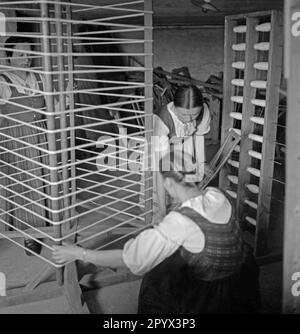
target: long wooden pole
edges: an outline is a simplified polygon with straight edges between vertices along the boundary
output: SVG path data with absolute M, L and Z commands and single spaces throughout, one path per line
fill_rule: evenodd
M 63 131 L 67 127 L 66 106 L 66 95 L 62 93 L 65 91 L 65 75 L 63 74 L 64 66 L 64 57 L 61 55 L 64 50 L 63 39 L 57 37 L 56 41 L 57 53 L 57 67 L 60 72 L 58 75 L 58 88 L 59 96 L 58 94 L 60 117 L 59 115 L 61 134 L 60 132 L 61 142 L 61 149 L 63 150 L 68 148 L 68 142 L 67 131 Z M 61 155 L 62 171 L 62 178 L 64 181 L 62 187 L 64 197 L 62 202 L 64 206 L 63 217 L 64 219 L 68 219 L 70 215 L 68 208 L 70 204 L 70 197 L 68 196 L 69 190 L 69 184 L 68 180 L 69 176 L 69 172 L 67 167 L 63 167 L 68 163 L 68 151 L 62 151 Z M 55 3 L 55 17 L 59 19 L 55 23 L 56 32 L 56 36 L 63 36 L 63 26 L 60 20 L 62 17 L 62 11 L 63 7 L 59 4 Z M 67 224 L 62 225 L 62 234 L 66 235 L 68 231 Z
M 51 197 L 57 198 L 59 194 L 58 179 L 58 173 L 56 169 L 52 169 L 57 167 L 56 140 L 56 135 L 50 131 L 55 130 L 55 114 L 54 97 L 50 94 L 45 95 L 46 107 L 47 112 L 52 114 L 47 115 L 47 129 L 48 147 L 51 153 L 49 153 L 50 177 L 50 183 L 51 181 L 50 189 Z M 49 17 L 48 3 L 41 3 L 41 11 L 42 21 L 41 25 L 42 33 L 42 49 L 45 54 L 43 58 L 43 69 L 45 72 L 45 85 L 44 89 L 46 93 L 53 93 L 53 85 L 51 73 L 52 67 L 52 61 L 49 55 L 51 51 L 50 43 L 48 38 L 50 35 L 50 30 L 49 23 L 43 19 Z M 59 209 L 59 201 L 56 199 L 50 199 L 50 204 L 51 216 L 53 223 L 58 223 L 60 218 L 57 212 Z M 63 276 L 62 269 L 58 268 L 56 271 L 56 277 L 59 285 L 62 285 L 63 281 Z M 54 233 L 56 238 L 61 238 L 62 233 L 61 230 L 61 225 L 54 224 Z
M 152 41 L 152 0 L 145 0 L 144 5 L 145 14 L 144 19 L 144 28 L 145 26 L 144 35 L 145 71 L 145 98 L 148 99 L 145 103 L 145 129 L 152 131 L 147 131 L 145 135 L 147 150 L 146 149 L 147 169 L 144 173 L 145 179 L 145 212 L 151 212 L 145 216 L 145 223 L 150 224 L 152 219 L 152 215 L 151 213 L 153 201 L 152 200 L 153 174 L 151 168 L 151 152 L 152 144 L 151 146 L 153 131 L 153 117 L 150 116 L 153 114 L 153 103 L 150 99 L 152 98 L 153 90 L 153 58 L 152 54 L 153 50 Z
M 233 111 L 234 105 L 230 98 L 233 94 L 234 90 L 233 84 L 232 86 L 231 81 L 234 77 L 234 71 L 232 67 L 232 64 L 234 60 L 234 54 L 231 48 L 235 41 L 235 37 L 233 32 L 233 28 L 236 23 L 232 20 L 226 17 L 225 22 L 225 34 L 224 57 L 224 79 L 223 92 L 224 96 L 223 101 L 222 129 L 221 132 L 221 144 L 223 144 L 225 140 L 228 135 L 229 131 L 233 126 L 233 120 L 230 116 L 230 112 Z M 227 168 L 223 168 L 220 172 L 219 180 L 220 188 L 225 189 L 230 185 L 227 178 L 228 170 Z
M 75 153 L 76 146 L 75 137 L 75 129 L 74 131 L 75 123 L 75 113 L 71 112 L 69 114 L 69 121 L 71 129 L 70 132 L 70 145 L 73 149 L 70 151 L 71 167 L 71 179 L 72 177 L 71 186 L 71 193 L 72 191 L 71 203 L 73 206 L 76 202 L 76 194 L 75 196 L 76 188 L 76 168 L 75 164 L 76 160 Z M 73 88 L 75 79 L 73 74 L 74 68 L 73 58 L 72 54 L 73 50 L 72 40 L 71 38 L 73 35 L 72 27 L 71 23 L 68 23 L 66 30 L 68 38 L 67 41 L 67 48 L 68 56 L 67 60 L 68 66 L 68 82 Z M 69 109 L 72 110 L 75 108 L 74 93 L 72 89 L 72 93 L 69 94 Z M 71 4 L 66 7 L 66 17 L 69 21 L 72 19 Z M 71 217 L 74 217 L 76 215 L 76 211 L 73 207 L 71 210 Z M 73 221 L 71 227 L 73 228 L 77 221 Z
M 245 66 L 244 87 L 244 98 L 242 110 L 242 127 L 241 125 L 242 134 L 240 148 L 241 146 L 239 161 L 239 176 L 238 183 L 237 206 L 237 214 L 240 221 L 243 221 L 247 212 L 249 211 L 245 201 L 247 198 L 247 190 L 246 186 L 250 183 L 251 176 L 246 170 L 251 164 L 251 158 L 248 153 L 253 145 L 252 140 L 248 138 L 249 133 L 253 133 L 254 125 L 250 118 L 255 115 L 255 106 L 250 102 L 254 97 L 255 99 L 256 89 L 251 86 L 251 82 L 256 79 L 256 72 L 253 66 L 256 60 L 257 54 L 254 49 L 254 44 L 258 42 L 258 32 L 254 29 L 259 22 L 259 18 L 251 17 L 247 19 L 246 46 Z

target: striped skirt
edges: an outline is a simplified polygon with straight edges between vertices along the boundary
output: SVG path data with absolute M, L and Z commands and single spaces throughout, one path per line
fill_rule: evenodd
M 38 148 L 48 149 L 47 136 L 43 129 L 47 129 L 44 121 L 40 120 L 32 123 L 41 129 L 35 129 L 26 125 L 21 125 L 6 119 L 1 123 L 0 135 L 0 230 L 11 230 L 10 225 L 22 230 L 32 227 L 42 227 L 47 225 L 45 219 L 49 215 L 47 211 L 49 201 L 45 195 L 49 193 L 49 186 L 43 181 L 49 179 L 49 171 L 39 164 L 42 163 L 49 166 L 49 158 L 48 154 L 39 150 Z

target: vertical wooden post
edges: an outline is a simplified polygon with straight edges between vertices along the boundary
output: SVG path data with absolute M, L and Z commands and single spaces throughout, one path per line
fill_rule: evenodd
M 247 167 L 251 166 L 251 158 L 248 153 L 253 144 L 252 140 L 248 138 L 248 135 L 253 132 L 253 122 L 249 119 L 255 114 L 255 106 L 250 102 L 255 96 L 256 89 L 251 87 L 250 82 L 256 79 L 255 74 L 255 70 L 253 66 L 256 60 L 256 52 L 253 45 L 258 42 L 258 34 L 255 29 L 255 28 L 259 21 L 257 18 L 251 17 L 247 19 L 246 44 L 245 67 L 244 85 L 243 94 L 244 98 L 242 112 L 242 122 L 241 127 L 242 133 L 240 145 L 240 154 L 239 165 L 238 184 L 237 207 L 237 214 L 240 221 L 242 221 L 244 217 L 246 209 L 245 199 L 247 194 L 246 186 L 250 181 L 250 173 L 246 172 Z
M 144 10 L 146 11 L 144 15 L 144 41 L 145 65 L 145 75 L 144 82 L 146 86 L 145 89 L 145 98 L 150 100 L 145 102 L 145 125 L 146 135 L 145 133 L 146 146 L 145 151 L 147 162 L 146 164 L 147 170 L 144 171 L 145 193 L 145 212 L 147 212 L 145 219 L 145 223 L 147 224 L 151 223 L 152 219 L 152 206 L 153 202 L 152 200 L 153 174 L 151 166 L 151 161 L 152 159 L 151 154 L 152 144 L 151 146 L 153 131 L 153 117 L 151 116 L 153 113 L 153 104 L 152 100 L 153 88 L 153 58 L 152 54 L 153 50 L 152 41 L 152 0 L 145 0 L 144 5 Z
M 234 60 L 234 53 L 231 48 L 235 41 L 235 38 L 233 30 L 235 23 L 232 19 L 225 18 L 225 33 L 224 56 L 224 70 L 223 103 L 221 139 L 221 145 L 225 140 L 229 131 L 233 126 L 233 121 L 230 116 L 230 112 L 233 111 L 233 102 L 231 101 L 231 97 L 234 91 L 231 81 L 234 77 L 234 69 L 232 68 L 232 64 Z M 227 168 L 225 167 L 220 171 L 219 184 L 222 189 L 227 188 L 229 184 L 226 176 L 227 174 Z
M 67 59 L 68 67 L 68 80 L 69 86 L 72 90 L 72 93 L 69 94 L 69 109 L 74 111 L 75 106 L 73 89 L 74 83 L 75 78 L 73 72 L 74 67 L 72 54 L 73 52 L 73 44 L 71 38 L 73 34 L 72 27 L 72 23 L 67 23 L 67 27 L 66 32 L 68 37 L 67 42 L 68 61 Z M 76 179 L 75 181 L 76 175 L 76 169 L 75 164 L 76 160 L 75 153 L 76 146 L 75 139 L 75 130 L 73 129 L 70 132 L 70 147 L 75 148 L 70 151 L 70 159 L 72 164 L 71 167 L 71 179 L 72 177 L 71 186 L 71 190 L 73 195 L 71 197 L 71 203 L 73 206 L 76 202 Z M 75 113 L 70 111 L 69 116 L 69 121 L 71 129 L 75 127 Z M 71 20 L 72 18 L 71 5 L 66 5 L 66 19 Z M 71 211 L 71 216 L 73 217 L 77 214 L 74 207 Z M 72 226 L 75 223 L 77 222 L 72 222 Z
M 300 81 L 300 31 L 299 27 L 300 7 L 300 0 L 285 0 L 285 33 L 286 38 L 285 43 L 286 75 L 288 80 L 287 109 L 287 146 L 286 175 L 287 179 L 286 190 L 285 220 L 284 233 L 284 279 L 283 302 L 283 312 L 300 314 L 300 304 L 299 287 L 296 290 L 296 284 L 300 278 L 300 176 L 299 172 L 300 168 L 300 93 L 299 89 Z
M 271 16 L 271 26 L 269 60 L 269 67 L 267 81 L 266 102 L 263 137 L 261 169 L 259 188 L 257 216 L 256 220 L 257 222 L 255 241 L 255 254 L 257 257 L 266 255 L 268 248 L 268 234 L 270 214 L 271 201 L 273 177 L 277 127 L 279 104 L 279 90 L 282 72 L 283 32 L 281 13 L 277 11 L 272 11 Z
M 55 10 L 55 16 L 58 20 L 55 23 L 56 40 L 57 64 L 57 70 L 59 71 L 58 78 L 58 88 L 59 96 L 58 94 L 59 104 L 59 112 L 61 113 L 59 116 L 61 133 L 60 134 L 61 140 L 61 144 L 60 148 L 63 150 L 68 148 L 68 143 L 67 132 L 63 130 L 67 127 L 66 106 L 66 97 L 63 93 L 65 90 L 65 76 L 62 72 L 65 70 L 64 65 L 64 58 L 61 53 L 64 51 L 63 40 L 61 37 L 63 36 L 63 24 L 59 20 L 63 19 L 62 18 L 62 11 L 63 7 L 59 4 L 56 3 L 54 6 Z M 62 172 L 61 174 L 63 182 L 62 187 L 64 197 L 62 202 L 64 207 L 63 216 L 62 214 L 63 219 L 67 219 L 71 216 L 68 208 L 70 204 L 70 197 L 68 196 L 69 190 L 69 184 L 68 180 L 69 176 L 69 172 L 67 167 L 63 167 L 68 163 L 68 150 L 61 153 Z M 65 235 L 68 229 L 65 223 L 62 227 L 62 234 Z
M 56 142 L 56 135 L 50 131 L 55 130 L 55 112 L 54 99 L 53 95 L 45 95 L 46 107 L 47 112 L 52 114 L 47 115 L 47 128 L 50 132 L 47 133 L 48 143 L 48 148 L 51 153 L 49 153 L 50 177 L 50 193 L 52 198 L 57 198 L 59 193 L 58 183 L 58 173 L 56 169 L 57 165 Z M 49 39 L 50 33 L 49 23 L 45 19 L 49 18 L 48 3 L 41 3 L 41 17 L 42 21 L 41 25 L 42 31 L 42 49 L 45 54 L 43 56 L 43 69 L 45 72 L 45 86 L 44 88 L 46 93 L 53 93 L 53 85 L 51 72 L 52 70 L 52 62 L 50 54 L 51 48 L 50 46 L 51 40 Z M 59 222 L 59 214 L 54 211 L 59 210 L 59 201 L 56 199 L 50 199 L 50 210 L 53 210 L 51 218 L 54 224 Z M 61 238 L 61 225 L 56 224 L 54 226 L 55 238 Z M 63 281 L 62 267 L 57 270 L 57 280 L 59 285 L 62 285 Z

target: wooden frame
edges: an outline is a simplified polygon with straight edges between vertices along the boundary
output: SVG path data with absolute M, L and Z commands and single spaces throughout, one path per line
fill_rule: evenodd
M 225 57 L 224 80 L 224 100 L 222 130 L 222 142 L 226 132 L 233 127 L 234 118 L 241 121 L 241 128 L 235 130 L 241 133 L 241 141 L 238 161 L 234 161 L 229 168 L 224 168 L 220 174 L 220 186 L 231 194 L 236 200 L 237 212 L 240 222 L 245 226 L 250 223 L 255 229 L 254 237 L 250 234 L 250 243 L 253 245 L 256 257 L 266 256 L 268 252 L 268 229 L 269 225 L 274 163 L 279 100 L 279 90 L 281 77 L 282 57 L 282 24 L 281 13 L 276 11 L 266 11 L 254 13 L 226 17 L 225 32 Z M 258 63 L 258 50 L 268 51 L 268 69 L 266 81 L 257 82 L 257 73 L 259 67 L 265 71 L 265 63 Z M 265 113 L 262 118 L 256 117 L 255 121 L 263 127 L 263 132 L 262 136 L 254 134 L 254 119 L 256 107 L 261 105 Z M 270 33 L 269 42 L 260 43 L 259 32 L 265 24 L 265 20 L 269 21 L 269 25 L 266 31 Z M 236 80 L 234 71 L 232 67 L 241 68 L 244 72 L 244 78 Z M 239 51 L 245 51 L 245 60 L 233 63 L 235 55 Z M 253 141 L 263 142 L 261 152 L 253 151 Z M 236 35 L 242 33 L 246 35 L 245 43 L 236 44 Z M 257 89 L 265 89 L 265 100 L 256 99 Z M 257 194 L 257 202 L 248 199 L 249 188 Z M 234 86 L 243 88 L 243 95 L 234 96 Z M 255 169 L 251 165 L 254 158 L 261 160 L 259 169 Z M 258 185 L 250 185 L 251 175 L 259 177 Z M 242 113 L 233 112 L 235 104 L 242 105 Z M 245 213 L 246 211 L 256 209 L 255 219 Z M 238 175 L 229 175 L 229 170 L 233 165 L 234 170 L 238 169 Z M 231 190 L 231 184 L 233 180 L 237 186 L 236 192 Z
M 46 206 L 43 202 L 36 204 L 50 213 L 43 218 L 50 226 L 39 228 L 30 228 L 30 224 L 25 224 L 27 230 L 18 229 L 12 226 L 13 231 L 1 231 L 0 236 L 23 248 L 16 239 L 22 237 L 48 239 L 57 244 L 61 244 L 65 240 L 71 240 L 80 245 L 99 236 L 113 236 L 114 241 L 122 240 L 143 228 L 152 221 L 152 192 L 151 143 L 153 127 L 152 120 L 152 68 L 153 64 L 152 35 L 152 0 L 144 0 L 144 7 L 141 1 L 124 3 L 120 1 L 120 6 L 101 5 L 90 5 L 78 2 L 75 4 L 70 1 L 50 0 L 41 2 L 29 1 L 23 6 L 29 6 L 32 16 L 28 21 L 34 21 L 41 29 L 28 35 L 38 46 L 38 51 L 30 50 L 30 56 L 38 58 L 40 62 L 36 68 L 27 70 L 41 75 L 44 79 L 44 89 L 35 90 L 34 93 L 45 94 L 46 110 L 34 110 L 45 118 L 47 125 L 42 133 L 47 136 L 48 148 L 40 151 L 49 156 L 49 164 L 39 162 L 39 166 L 48 169 L 49 180 L 43 175 L 38 177 L 51 189 L 45 196 L 50 205 Z M 94 127 L 113 123 L 117 125 L 130 126 L 132 121 L 139 121 L 142 117 L 146 122 L 132 126 L 135 130 L 130 139 L 136 140 L 137 136 L 144 135 L 144 147 L 140 148 L 126 147 L 124 151 L 144 153 L 148 169 L 136 172 L 118 166 L 116 175 L 99 171 L 95 154 L 98 142 L 86 140 L 83 144 L 75 143 L 75 130 L 94 132 L 114 136 L 119 140 L 123 135 L 93 129 Z M 47 263 L 39 273 L 35 273 L 22 292 L 12 303 L 10 298 L 3 302 L 4 306 L 55 297 L 61 293 L 65 295 L 73 313 L 85 312 L 80 301 L 81 293 L 78 281 L 75 263 L 70 263 L 65 266 L 55 263 L 46 256 L 35 254 Z M 87 55 L 101 57 L 143 56 L 145 61 L 143 66 L 107 66 L 75 63 L 78 58 Z M 96 82 L 96 88 L 77 88 L 74 82 L 88 80 L 83 76 L 87 74 L 130 72 L 140 71 L 144 73 L 144 82 L 132 82 L 128 84 L 125 80 L 91 79 L 92 84 Z M 143 51 L 135 53 L 123 50 L 119 52 L 87 52 L 73 49 L 75 43 L 82 46 L 91 45 L 135 44 L 143 46 Z M 90 116 L 89 112 L 101 108 L 102 113 L 112 110 L 130 112 L 128 99 L 138 105 L 138 113 L 116 120 Z M 75 102 L 74 94 L 86 94 L 122 98 L 114 102 L 94 104 Z M 102 18 L 82 21 L 79 17 L 81 11 L 93 13 L 94 9 L 108 10 L 112 19 Z M 57 286 L 44 293 L 34 290 L 56 270 Z M 81 232 L 98 225 L 101 227 L 99 231 L 79 240 L 74 238 Z M 73 29 L 74 25 L 90 25 L 99 29 L 96 35 L 94 31 L 81 32 Z M 75 159 L 75 149 L 90 153 L 93 158 Z M 86 218 L 91 226 L 86 226 L 76 229 L 77 220 Z M 118 145 L 112 139 L 103 139 L 102 144 L 112 148 Z M 133 198 L 145 190 L 144 203 L 139 203 Z M 84 122 L 78 126 L 75 121 L 75 114 L 80 114 Z M 137 24 L 128 24 L 127 19 L 137 17 Z M 104 179 L 99 190 L 100 182 L 92 177 L 96 175 Z M 127 38 L 122 38 L 115 33 L 128 33 Z M 31 187 L 30 191 L 35 191 L 41 195 L 42 190 Z M 136 88 L 144 89 L 141 95 L 136 94 Z M 39 144 L 30 144 L 29 147 L 36 149 Z M 11 18 L 25 22 L 24 17 Z M 140 181 L 135 179 L 136 175 L 143 176 Z M 138 33 L 139 37 L 133 37 L 130 33 Z M 51 250 L 52 246 L 42 243 Z M 78 185 L 84 179 L 85 185 Z M 22 140 L 11 138 L 24 144 Z M 126 154 L 127 163 L 131 160 Z M 32 162 L 33 158 L 24 157 Z M 101 247 L 110 245 L 111 241 Z M 22 125 L 27 125 L 24 120 Z M 118 22 L 114 22 L 114 16 Z
M 287 177 L 286 192 L 285 215 L 284 238 L 284 257 L 283 268 L 284 272 L 283 307 L 283 313 L 289 313 L 300 314 L 300 309 L 299 284 L 300 260 L 300 212 L 299 208 L 300 198 L 299 190 L 300 186 L 299 174 L 300 140 L 300 94 L 299 89 L 300 67 L 300 43 L 299 30 L 295 29 L 295 24 L 299 22 L 300 0 L 287 0 L 285 3 L 285 75 L 288 81 L 288 89 L 287 96 L 288 102 L 287 125 L 288 129 L 287 136 L 287 166 L 286 173 Z M 295 13 L 298 13 L 298 17 L 295 21 Z

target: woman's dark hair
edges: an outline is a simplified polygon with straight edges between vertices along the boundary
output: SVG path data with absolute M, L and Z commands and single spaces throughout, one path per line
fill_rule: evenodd
M 33 42 L 30 38 L 26 37 L 18 36 L 10 36 L 5 42 L 5 48 L 9 48 L 10 49 L 15 48 L 16 44 L 21 43 L 28 43 L 30 46 L 32 51 L 33 49 Z M 11 58 L 13 53 L 13 51 L 11 50 L 6 50 L 6 54 L 8 58 Z
M 203 106 L 203 97 L 201 92 L 196 86 L 192 85 L 190 86 L 183 86 L 177 89 L 177 90 L 174 97 L 174 103 L 175 107 L 189 109 Z

